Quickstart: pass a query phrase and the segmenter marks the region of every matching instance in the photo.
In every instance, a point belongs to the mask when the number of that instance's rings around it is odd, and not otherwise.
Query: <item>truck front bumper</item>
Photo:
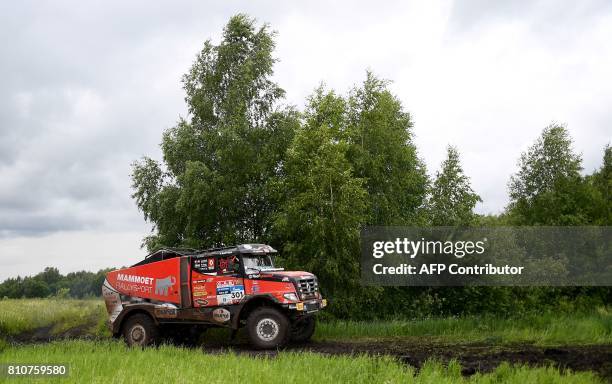
[[[292,304],[288,304],[287,308],[290,310],[293,310],[299,313],[308,314],[313,313],[319,311],[327,306],[327,299],[313,299],[311,300],[302,301]]]

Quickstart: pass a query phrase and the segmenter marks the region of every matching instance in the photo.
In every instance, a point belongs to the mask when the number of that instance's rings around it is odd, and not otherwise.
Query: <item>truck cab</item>
[[[235,330],[245,326],[252,346],[262,349],[279,347],[289,341],[300,342],[308,340],[315,331],[315,314],[327,305],[327,301],[321,296],[316,276],[306,271],[286,271],[273,263],[278,251],[268,245],[260,244],[243,244],[236,246],[203,250],[163,249],[149,255],[142,261],[130,267],[108,272],[102,289],[109,317],[109,327],[115,336],[123,335],[128,344],[144,346],[155,343],[164,335],[171,334],[180,339],[197,339],[200,331],[210,327],[226,327]]]

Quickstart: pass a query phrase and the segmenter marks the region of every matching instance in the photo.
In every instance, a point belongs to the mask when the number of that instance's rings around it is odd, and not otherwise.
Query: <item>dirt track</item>
[[[504,361],[517,364],[526,364],[532,366],[542,366],[553,365],[562,369],[570,369],[576,371],[593,371],[605,378],[612,380],[612,345],[542,347],[526,344],[504,345],[480,344],[454,344],[434,343],[425,340],[414,339],[406,340],[363,341],[347,342],[311,342],[307,344],[290,346],[284,349],[290,351],[308,351],[332,355],[342,354],[347,355],[359,354],[378,355],[389,355],[397,358],[402,362],[418,368],[427,360],[434,358],[445,363],[453,359],[457,359],[463,368],[462,373],[466,375],[471,375],[477,372],[488,372],[494,369]],[[274,356],[278,351],[255,351],[242,341],[233,343],[230,347],[217,344],[203,345],[202,349],[208,353],[218,353],[229,350],[239,353],[255,356]]]
[[[354,355],[365,354],[373,356],[388,355],[396,358],[403,363],[419,368],[426,360],[435,359],[445,363],[455,358],[463,366],[463,375],[471,375],[477,372],[489,372],[503,362],[541,366],[553,365],[562,369],[570,369],[574,371],[593,371],[612,382],[612,344],[604,345],[580,346],[565,345],[544,347],[527,344],[502,345],[485,343],[453,344],[434,342],[425,338],[413,338],[400,340],[330,341],[311,342],[300,345],[290,345],[283,350],[296,352],[307,351],[331,355]],[[61,339],[72,339],[77,338],[96,339],[86,334],[87,326],[80,326],[55,335],[50,334],[50,326],[8,339],[15,343],[38,343]],[[205,353],[220,353],[230,351],[251,356],[275,356],[279,351],[260,351],[252,349],[243,336],[231,342],[226,339],[213,342],[206,342],[198,347]]]

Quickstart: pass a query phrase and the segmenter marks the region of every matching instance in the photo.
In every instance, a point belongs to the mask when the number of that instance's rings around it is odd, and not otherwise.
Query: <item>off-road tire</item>
[[[269,349],[281,347],[288,341],[290,334],[290,323],[286,316],[280,311],[271,307],[262,307],[254,310],[248,315],[246,327],[249,339],[252,346],[257,349]]]
[[[292,324],[291,337],[291,341],[297,343],[303,343],[309,341],[313,335],[315,331],[316,325],[316,318],[313,316],[306,316],[297,320]]]
[[[127,345],[131,347],[144,347],[153,345],[158,341],[159,331],[158,327],[148,315],[142,314],[136,314],[129,317],[123,326],[123,336]]]

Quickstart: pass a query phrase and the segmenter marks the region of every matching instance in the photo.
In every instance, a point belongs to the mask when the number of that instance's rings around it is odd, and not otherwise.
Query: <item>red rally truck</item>
[[[315,331],[315,314],[328,304],[320,294],[316,275],[301,271],[285,271],[274,266],[274,257],[278,252],[266,244],[245,244],[237,246],[205,250],[163,249],[149,255],[142,261],[130,267],[112,271],[107,274],[102,290],[109,316],[109,327],[115,337],[123,335],[128,345],[143,346],[154,344],[160,337],[168,335],[183,342],[195,341],[203,330],[210,327],[228,327],[235,331],[245,326],[250,341],[254,347],[262,349],[279,347],[290,340],[300,342],[308,340]]]

